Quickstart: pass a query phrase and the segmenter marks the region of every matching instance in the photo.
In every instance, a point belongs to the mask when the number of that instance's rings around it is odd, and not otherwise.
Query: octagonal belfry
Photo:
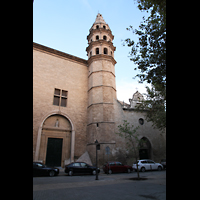
[[[110,142],[115,137],[114,128],[115,124],[114,120],[114,99],[116,99],[116,94],[115,71],[115,66],[116,62],[114,58],[114,52],[116,49],[112,42],[114,38],[111,31],[109,26],[104,20],[101,14],[99,12],[95,21],[89,31],[90,31],[88,37],[87,35],[88,45],[86,49],[88,56],[88,65],[89,69],[88,80],[88,115],[87,136],[87,140],[89,144],[97,140],[100,142]],[[94,161],[93,154],[90,154],[93,163]],[[101,160],[101,154],[99,158]],[[92,148],[91,146],[87,148]]]
[[[90,29],[89,31],[90,31],[89,35],[87,37],[88,42],[89,46],[86,49],[86,50],[88,54],[88,59],[93,58],[93,56],[98,55],[107,55],[111,57],[109,58],[112,58],[114,64],[116,64],[116,62],[114,59],[114,52],[116,49],[116,47],[114,47],[112,42],[114,38],[114,36],[113,36],[109,26],[106,23],[103,18],[101,14],[98,13],[98,14],[94,23]]]

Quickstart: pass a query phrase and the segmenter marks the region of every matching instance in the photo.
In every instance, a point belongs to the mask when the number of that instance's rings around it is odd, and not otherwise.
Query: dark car
[[[103,171],[106,173],[110,173],[109,174],[117,172],[126,172],[130,173],[132,170],[133,172],[133,170],[132,166],[122,164],[121,162],[115,161],[108,161],[110,162],[106,162],[103,167]]]
[[[59,174],[59,170],[58,168],[50,167],[47,166],[39,162],[33,162],[33,176],[51,176],[51,177]]]
[[[68,173],[69,176],[72,176],[74,174],[91,174],[95,175],[96,173],[96,167],[90,165],[84,162],[73,162],[73,163],[66,165],[65,166],[65,173]],[[98,167],[98,172],[99,174],[100,170]]]

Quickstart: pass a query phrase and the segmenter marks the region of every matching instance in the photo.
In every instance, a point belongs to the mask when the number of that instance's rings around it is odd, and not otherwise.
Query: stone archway
[[[152,159],[151,156],[152,158],[151,153],[151,144],[148,138],[144,137],[143,136],[140,140],[139,156],[139,159]]]
[[[56,140],[62,140],[61,151],[61,161],[60,166],[64,168],[64,165],[74,161],[74,154],[75,136],[75,132],[73,123],[67,115],[59,111],[58,112],[54,112],[50,113],[44,117],[41,123],[38,131],[38,135],[36,147],[35,161],[39,161],[45,163],[46,163],[47,156],[48,150],[48,148],[50,153],[50,148],[48,144],[48,141]],[[49,161],[49,156],[48,159]]]

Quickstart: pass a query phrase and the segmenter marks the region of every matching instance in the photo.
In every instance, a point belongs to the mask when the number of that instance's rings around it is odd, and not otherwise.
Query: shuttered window
[[[68,91],[63,90],[55,88],[54,93],[53,105],[65,107],[67,106],[67,101]]]

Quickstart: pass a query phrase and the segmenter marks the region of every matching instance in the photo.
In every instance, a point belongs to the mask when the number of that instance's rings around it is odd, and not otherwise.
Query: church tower
[[[88,80],[88,114],[87,137],[87,142],[92,143],[97,140],[100,142],[110,142],[114,139],[115,135],[114,131],[115,129],[114,112],[114,99],[116,99],[115,67],[116,62],[114,58],[114,52],[117,48],[113,46],[112,42],[114,38],[110,29],[99,12],[95,21],[89,31],[89,35],[87,37],[88,42],[88,46],[86,49],[88,56],[88,65],[89,69]],[[93,146],[88,146],[88,150],[93,163],[95,162],[94,158],[95,152]],[[103,157],[105,145],[102,145],[100,150],[98,154],[100,163],[103,162]]]

